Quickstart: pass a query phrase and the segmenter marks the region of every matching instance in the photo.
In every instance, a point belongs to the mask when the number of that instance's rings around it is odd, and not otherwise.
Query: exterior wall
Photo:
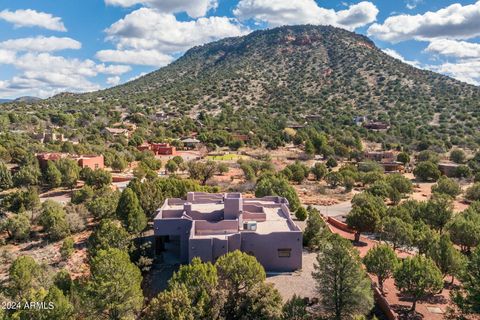
[[[224,220],[216,222],[210,222],[203,220],[196,220],[194,227],[194,231],[196,235],[218,235],[234,233],[238,232],[238,220]]]
[[[301,269],[302,265],[302,252],[303,248],[301,231],[297,231],[293,232],[277,232],[264,235],[261,235],[254,232],[241,232],[241,251],[254,255],[257,259],[267,271],[291,271]],[[291,249],[291,253],[290,257],[278,257],[278,249]]]
[[[176,155],[176,147],[172,146],[169,145],[171,144],[165,143],[147,143],[139,146],[136,148],[140,151],[144,151],[149,150],[153,152],[157,155]]]
[[[448,177],[454,177],[456,174],[457,169],[459,165],[455,164],[447,163],[440,163],[438,166],[438,168],[442,174]]]
[[[241,250],[241,235],[242,234],[239,233],[235,234],[228,236],[228,247],[229,251]]]
[[[80,157],[78,160],[78,164],[81,168],[85,168],[87,167],[93,170],[98,169],[103,169],[104,167],[104,158],[102,154],[101,156],[87,157]]]
[[[188,245],[188,263],[195,257],[199,257],[203,262],[213,261],[213,249],[212,251],[213,243],[213,238],[206,238],[198,239],[190,238]]]
[[[176,235],[180,236],[180,259],[183,263],[187,263],[189,260],[189,243],[190,231],[192,228],[192,221],[187,219],[165,219],[159,220],[155,219],[154,222],[154,236],[167,236]]]
[[[229,240],[225,239],[213,238],[212,259],[213,263],[214,262],[220,257],[225,254],[229,252],[228,241]]]

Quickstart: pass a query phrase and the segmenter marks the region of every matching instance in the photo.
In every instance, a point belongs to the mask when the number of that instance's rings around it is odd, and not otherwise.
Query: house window
[[[282,258],[286,258],[291,256],[291,249],[289,248],[280,248],[282,249],[278,249],[278,257]]]

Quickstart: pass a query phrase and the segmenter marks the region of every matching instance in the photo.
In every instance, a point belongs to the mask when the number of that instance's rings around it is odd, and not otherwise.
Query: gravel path
[[[315,287],[315,283],[311,273],[314,271],[314,265],[316,254],[304,251],[302,257],[302,270],[291,273],[267,274],[267,282],[273,283],[280,293],[285,302],[295,294],[302,297],[307,297],[311,298],[316,296]]]

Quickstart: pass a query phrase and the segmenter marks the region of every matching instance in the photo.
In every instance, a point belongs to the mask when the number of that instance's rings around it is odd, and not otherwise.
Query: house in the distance
[[[390,151],[368,151],[364,153],[364,158],[367,160],[374,161],[381,165],[386,173],[399,173],[404,172],[405,168],[402,162],[395,161],[395,156],[394,152]],[[360,166],[364,164],[360,163]]]
[[[363,127],[369,130],[374,130],[379,131],[383,130],[387,130],[391,127],[386,123],[382,122],[369,122],[363,124]]]
[[[78,165],[82,168],[87,168],[87,167],[93,170],[99,169],[103,169],[104,167],[104,156],[102,155],[76,155],[71,157],[72,159],[77,161]]]
[[[364,158],[372,161],[381,162],[393,161],[394,159],[394,153],[390,151],[368,151],[364,153]]]
[[[65,138],[63,133],[57,133],[53,131],[43,131],[43,132],[36,134],[34,134],[33,138],[41,143],[56,142],[62,142],[67,141],[69,140]]]
[[[291,220],[287,199],[276,196],[257,198],[243,198],[240,193],[213,194],[198,192],[189,192],[186,200],[176,199],[167,199],[163,205],[157,212],[154,222],[154,232],[156,239],[156,253],[160,254],[176,252],[181,263],[186,263],[199,256],[203,261],[214,261],[224,254],[236,250],[240,250],[254,256],[264,267],[268,271],[290,271],[302,268],[302,230]]]
[[[64,158],[75,160],[80,167],[83,168],[89,167],[93,170],[100,169],[104,169],[104,159],[103,155],[73,155],[66,153],[37,153],[36,156],[39,162],[40,168],[45,168],[48,161],[57,161],[61,159],[66,159]]]
[[[442,174],[448,177],[455,177],[457,174],[458,167],[460,166],[459,164],[451,162],[441,162],[438,164],[438,168]]]
[[[144,143],[139,146],[136,148],[140,151],[147,151],[147,150],[151,151],[156,155],[175,155],[177,154],[176,149],[176,147],[172,146],[168,143]]]
[[[130,133],[128,129],[123,128],[119,128],[105,127],[104,132],[105,132],[115,137],[123,136],[128,139],[130,137]]]
[[[186,149],[193,149],[197,148],[201,141],[194,138],[185,138],[187,139],[183,139],[182,142],[184,145]]]

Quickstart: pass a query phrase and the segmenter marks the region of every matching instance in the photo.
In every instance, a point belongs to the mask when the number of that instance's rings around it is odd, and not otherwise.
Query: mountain
[[[27,103],[33,103],[41,101],[42,99],[37,97],[29,96],[24,96],[14,99],[0,99],[0,104],[9,103],[17,103],[15,102],[22,103],[20,102]]]
[[[421,70],[400,61],[384,53],[367,37],[334,27],[304,25],[280,27],[274,29],[257,31],[242,37],[228,38],[190,49],[179,59],[167,66],[126,84],[98,92],[80,95],[64,95],[48,100],[49,105],[61,102],[62,107],[77,108],[79,103],[146,107],[178,115],[186,114],[195,117],[202,111],[214,116],[229,106],[245,119],[258,118],[258,111],[268,117],[279,117],[298,122],[308,115],[321,115],[318,120],[323,126],[351,125],[352,116],[366,115],[369,120],[387,122],[391,125],[390,134],[383,141],[433,139],[441,143],[448,139],[453,144],[480,141],[478,129],[480,122],[480,89],[476,87],[430,71]]]
[[[14,102],[22,102],[29,103],[41,101],[42,99],[37,97],[31,96],[21,96],[23,97],[19,97],[15,99],[14,98]]]

